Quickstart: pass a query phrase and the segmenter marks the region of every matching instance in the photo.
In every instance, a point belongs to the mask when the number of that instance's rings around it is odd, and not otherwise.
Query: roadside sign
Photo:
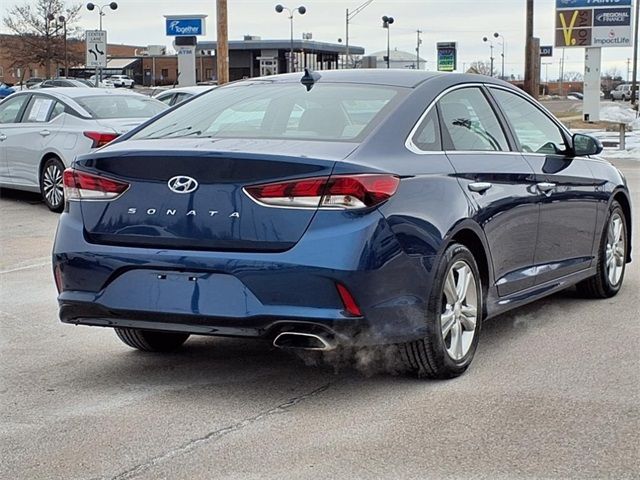
[[[629,47],[633,45],[632,19],[633,15],[633,0],[556,0],[556,25],[555,46],[563,48],[582,47],[586,48],[597,47]]]
[[[205,21],[206,15],[194,15],[190,16],[165,16],[166,36],[198,36],[205,35],[206,31],[206,23]]]
[[[442,42],[437,44],[437,70],[444,72],[454,72],[457,68],[457,42]]]
[[[105,68],[107,65],[107,32],[103,30],[86,30],[86,68]]]
[[[552,57],[553,55],[553,46],[541,46],[540,49],[540,56],[543,57]]]

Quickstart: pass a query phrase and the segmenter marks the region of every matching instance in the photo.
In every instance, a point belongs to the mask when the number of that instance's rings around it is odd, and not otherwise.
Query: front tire
[[[445,251],[436,270],[435,280],[427,302],[427,334],[423,339],[399,345],[399,350],[407,370],[424,378],[449,379],[458,376],[465,372],[473,359],[478,344],[481,327],[483,307],[483,294],[478,267],[473,254],[462,244],[452,244]]]
[[[131,347],[146,352],[170,352],[176,350],[183,345],[190,335],[187,333],[162,332],[127,328],[114,328],[118,337],[122,342]]]
[[[611,205],[606,223],[602,233],[597,261],[597,268],[596,275],[579,283],[576,288],[583,297],[598,299],[613,297],[618,293],[622,285],[626,268],[628,242],[626,218],[619,202],[614,201]]]
[[[64,207],[63,174],[65,167],[61,160],[56,157],[50,157],[45,161],[40,174],[40,188],[42,197],[45,204],[51,211],[60,213]]]

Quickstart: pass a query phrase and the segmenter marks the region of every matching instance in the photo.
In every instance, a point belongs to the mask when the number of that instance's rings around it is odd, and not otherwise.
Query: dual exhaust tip
[[[336,349],[336,342],[324,335],[319,334],[296,332],[289,331],[281,333],[275,337],[273,344],[275,347],[283,349],[294,349],[312,351],[330,351]]]

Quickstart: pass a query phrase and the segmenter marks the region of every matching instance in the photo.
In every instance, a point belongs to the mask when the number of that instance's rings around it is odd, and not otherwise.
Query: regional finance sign
[[[600,47],[629,47],[633,45],[633,31],[632,27],[633,9],[633,0],[556,0],[556,46],[562,48],[581,47],[585,48]]]

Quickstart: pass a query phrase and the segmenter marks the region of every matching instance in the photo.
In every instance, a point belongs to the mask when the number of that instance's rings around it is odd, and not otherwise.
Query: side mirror
[[[589,135],[583,134],[575,134],[573,137],[573,153],[577,156],[585,156],[596,155],[600,154],[603,150],[603,146],[599,139]]]

